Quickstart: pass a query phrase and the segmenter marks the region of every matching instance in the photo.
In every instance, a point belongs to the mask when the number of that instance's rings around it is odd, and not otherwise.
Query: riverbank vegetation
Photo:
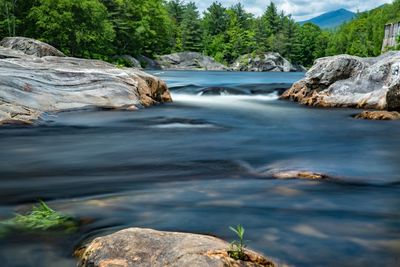
[[[243,54],[265,52],[270,51],[279,53],[294,63],[310,66],[316,58],[343,53],[362,56],[375,56],[380,54],[383,35],[384,25],[389,22],[400,20],[400,0],[396,0],[392,3],[358,15],[356,19],[332,31],[326,31],[311,23],[300,25],[288,14],[278,10],[273,1],[267,6],[263,15],[259,17],[247,12],[240,3],[227,8],[219,2],[215,2],[201,15],[194,2],[184,2],[180,0],[50,0],[19,1],[15,0],[0,0],[0,37],[11,36],[24,36],[38,39],[51,44],[70,56],[110,60],[115,54],[143,55],[151,57],[162,54],[185,51],[201,52],[214,58],[221,63],[229,64]]]

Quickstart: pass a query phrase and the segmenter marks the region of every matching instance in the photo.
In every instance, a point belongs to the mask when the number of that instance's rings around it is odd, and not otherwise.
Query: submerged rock
[[[76,254],[80,261],[79,266],[84,267],[127,267],[140,266],[165,267],[163,266],[176,267],[186,266],[195,267],[225,267],[229,266],[242,267],[250,266],[254,267],[269,266],[269,267],[278,266],[270,260],[259,254],[249,250],[245,250],[250,261],[236,261],[229,257],[226,251],[230,244],[214,237],[187,233],[166,232],[162,232],[149,229],[131,228],[106,236],[97,238],[85,247],[77,251]]]
[[[143,106],[148,106],[157,103],[171,101],[171,96],[165,83],[158,78],[138,70],[129,68],[117,68],[113,65],[102,61],[65,57],[38,57],[24,54],[20,51],[2,47],[0,51],[1,58],[0,63],[0,124],[9,123],[31,123],[38,119],[44,112],[58,112],[67,110],[94,107],[118,109],[136,109]]]
[[[34,56],[38,57],[53,56],[64,57],[65,55],[60,51],[48,44],[40,41],[29,38],[23,37],[7,37],[0,41],[0,46],[23,52],[25,54]]]
[[[400,110],[400,96],[399,92],[400,84],[400,52],[390,52],[376,58],[363,58],[346,55],[342,55],[318,59],[315,64],[307,73],[304,79],[296,83],[282,95],[282,99],[288,99],[299,102],[305,105],[327,107],[347,107],[396,110]]]
[[[244,55],[238,58],[231,66],[234,71],[243,71],[266,72],[299,72],[306,71],[304,67],[291,64],[288,60],[284,58],[278,53],[269,52],[271,53],[259,54],[255,55],[249,54]]]
[[[363,111],[363,112],[355,116],[355,118],[359,119],[376,120],[400,120],[400,113],[395,111],[392,112],[388,111]]]
[[[218,71],[222,71],[229,70],[229,68],[222,64],[217,62],[212,58],[196,52],[182,52],[166,55],[160,56],[157,61],[161,68],[167,70],[199,70]]]
[[[269,174],[273,177],[277,179],[297,179],[316,180],[320,180],[331,179],[333,178],[325,174],[310,171],[292,170],[283,170],[281,171],[270,171]]]

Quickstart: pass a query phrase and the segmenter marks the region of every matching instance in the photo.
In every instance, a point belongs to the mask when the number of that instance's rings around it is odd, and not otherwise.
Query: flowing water
[[[212,234],[229,241],[235,238],[228,225],[244,224],[250,247],[295,266],[400,266],[400,122],[383,122],[356,120],[350,116],[358,111],[349,109],[321,109],[305,107],[278,99],[278,93],[305,74],[299,73],[164,72],[154,72],[169,83],[175,102],[132,112],[95,110],[70,112],[48,117],[35,126],[9,126],[0,128],[0,219],[11,218],[15,212],[25,213],[38,199],[42,199],[55,209],[74,216],[83,222],[78,233],[68,235],[15,233],[0,238],[0,267],[76,266],[72,251],[84,241],[128,227],[147,227],[157,229]],[[332,181],[286,180],[273,179],[270,173],[281,170],[307,170],[325,173],[338,178]]]

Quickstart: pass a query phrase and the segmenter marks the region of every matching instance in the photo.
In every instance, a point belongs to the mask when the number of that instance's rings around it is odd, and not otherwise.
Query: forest
[[[111,60],[112,56],[126,54],[134,56],[143,55],[150,57],[174,52],[189,51],[201,52],[214,58],[221,63],[229,64],[241,55],[251,53],[278,52],[293,63],[310,66],[316,58],[343,53],[361,56],[375,56],[380,54],[385,23],[400,20],[400,0],[395,0],[392,4],[388,4],[367,12],[359,13],[356,19],[333,30],[323,30],[311,23],[300,25],[288,14],[278,9],[272,1],[267,5],[264,14],[258,17],[245,11],[244,6],[240,3],[227,8],[216,1],[201,15],[195,3],[178,0],[35,0],[30,1],[14,0],[0,0],[0,37],[11,36],[24,36],[34,38],[51,44],[70,56]]]

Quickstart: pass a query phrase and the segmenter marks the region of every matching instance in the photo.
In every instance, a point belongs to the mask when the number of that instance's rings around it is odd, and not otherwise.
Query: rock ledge
[[[0,47],[0,124],[21,123],[30,124],[41,118],[43,113],[50,112],[56,113],[69,110],[91,108],[100,108],[133,110],[159,103],[172,101],[167,85],[161,79],[136,69],[130,68],[118,68],[111,64],[102,61],[58,56],[42,56],[51,54],[47,44],[24,38],[6,38],[0,43],[10,47]],[[23,49],[26,42],[33,45],[34,49]]]

